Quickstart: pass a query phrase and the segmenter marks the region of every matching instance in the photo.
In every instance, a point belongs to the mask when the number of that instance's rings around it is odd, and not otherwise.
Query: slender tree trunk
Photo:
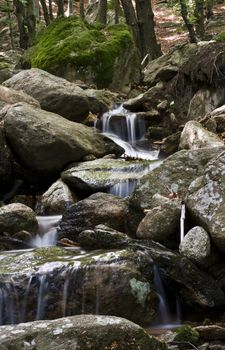
[[[138,23],[140,32],[141,46],[142,57],[145,57],[147,53],[148,54],[150,59],[154,59],[162,55],[162,54],[160,46],[157,42],[155,31],[154,15],[152,10],[151,3],[149,0],[135,0]]]
[[[119,0],[114,0],[115,2],[114,12],[115,14],[114,20],[115,18],[115,24],[118,24],[119,22],[119,16],[120,8],[120,4]]]
[[[139,28],[136,16],[135,10],[134,8],[131,0],[121,0],[122,7],[124,12],[124,14],[126,21],[127,25],[131,27],[133,35],[133,36],[136,46],[140,52],[141,54],[141,44],[140,37]]]
[[[193,43],[197,43],[197,38],[195,33],[194,28],[188,17],[188,12],[187,7],[185,1],[186,0],[179,0],[181,9],[181,14],[185,24],[188,30],[189,34],[190,42]]]
[[[35,0],[29,0],[27,1],[26,10],[26,15],[25,22],[27,27],[28,43],[28,47],[32,46],[34,44],[36,36],[36,18],[35,14],[36,14]]]
[[[84,5],[84,0],[79,0],[79,8],[80,16],[83,20],[85,18]]]
[[[42,6],[43,14],[45,21],[47,27],[50,23],[50,18],[46,2],[45,0],[40,0],[41,6]]]
[[[198,37],[202,40],[204,39],[205,32],[204,23],[204,0],[195,0],[195,13],[196,23],[195,25],[196,29],[196,33]]]
[[[73,0],[68,0],[68,4],[66,12],[66,16],[69,17],[72,15],[73,11]]]
[[[64,0],[57,0],[58,11],[57,12],[57,17],[64,17]]]
[[[214,1],[212,0],[206,0],[206,18],[209,19],[213,17],[213,7]]]
[[[49,10],[48,14],[49,12],[49,18],[51,22],[53,19],[54,19],[52,7],[52,0],[49,0]]]
[[[24,23],[25,13],[25,9],[23,3],[18,0],[14,0],[15,14],[17,19],[19,32],[19,40],[20,48],[25,49],[27,49],[28,45],[28,38]]]
[[[14,39],[13,37],[12,22],[11,14],[12,8],[10,0],[7,0],[7,7],[8,9],[7,14],[9,25],[9,32],[11,47],[13,51],[15,48]]]
[[[97,18],[98,22],[104,25],[108,24],[107,23],[107,0],[99,0],[98,13]]]

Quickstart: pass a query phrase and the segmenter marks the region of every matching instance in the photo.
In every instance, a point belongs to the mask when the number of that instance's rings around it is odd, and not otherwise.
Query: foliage
[[[189,342],[193,344],[195,344],[198,342],[199,338],[199,334],[196,330],[192,329],[192,327],[188,325],[184,325],[176,330],[176,335],[174,339],[175,341],[180,342]]]
[[[217,41],[215,42],[225,42],[225,31],[223,31],[219,33],[214,39],[215,40]]]
[[[113,68],[115,60],[122,51],[132,45],[132,36],[126,25],[114,25],[104,28],[98,25],[90,25],[78,18],[73,17],[61,18],[56,20],[39,34],[36,47],[29,54],[32,66],[43,69],[54,74],[58,74],[68,65],[74,68],[81,77],[86,73],[95,76],[95,80],[98,86],[105,86],[110,82],[113,74]]]

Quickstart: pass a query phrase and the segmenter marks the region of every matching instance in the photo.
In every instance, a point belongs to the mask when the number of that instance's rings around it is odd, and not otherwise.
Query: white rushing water
[[[54,216],[37,216],[38,226],[39,224],[38,233],[32,238],[31,242],[31,246],[34,247],[43,247],[52,246],[56,245],[57,239],[57,228],[58,224],[62,217],[61,215],[56,215]]]

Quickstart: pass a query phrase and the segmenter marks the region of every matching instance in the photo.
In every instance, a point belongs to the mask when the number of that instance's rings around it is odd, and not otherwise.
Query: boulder
[[[131,239],[124,233],[115,230],[108,227],[104,225],[97,225],[94,229],[90,229],[82,231],[78,236],[78,240],[80,245],[85,248],[90,249],[112,249],[124,247],[128,246],[128,245],[131,241]]]
[[[200,264],[205,262],[207,257],[209,257],[209,256],[211,252],[211,245],[210,238],[207,232],[203,228],[199,226],[196,226],[189,230],[180,244],[179,249],[180,253],[190,259],[194,262]]]
[[[189,314],[191,309],[193,313],[202,313],[203,311],[207,312],[211,309],[218,313],[218,310],[223,310],[223,305],[225,305],[225,295],[218,281],[214,279],[207,273],[198,268],[191,260],[176,253],[155,242],[149,241],[148,244],[148,249],[151,256],[160,269],[163,277],[170,286],[171,288],[175,290],[177,295],[181,297],[183,308],[187,310]]]
[[[21,58],[21,52],[18,50],[11,50],[5,51],[5,50],[0,52],[0,84],[6,80],[12,77],[15,72],[16,67],[18,64]]]
[[[61,238],[65,237],[76,241],[79,233],[87,229],[93,229],[96,225],[103,224],[109,227],[122,232],[126,232],[126,225],[127,203],[124,199],[108,194],[104,193],[97,193],[92,195],[86,199],[82,200],[68,208],[63,215],[60,225],[59,234]]]
[[[161,205],[157,206],[152,209],[150,209],[140,223],[137,229],[136,236],[142,239],[148,239],[153,240],[159,242],[164,241],[168,237],[174,234],[179,229],[180,215],[180,205],[179,201],[173,200],[167,200],[166,202],[162,202]]]
[[[1,201],[3,198],[3,196],[5,192],[9,189],[13,182],[13,158],[9,148],[6,142],[4,130],[2,121],[1,123],[0,121],[0,191]]]
[[[89,84],[95,84],[99,88],[108,88],[118,91],[127,92],[131,83],[138,83],[140,78],[140,58],[131,33],[127,25],[123,24],[112,25],[101,28],[95,25],[89,25],[77,17],[72,16],[63,18],[49,26],[39,35],[36,45],[28,54],[32,67],[37,67],[72,81],[79,79],[84,81]]]
[[[22,230],[26,230],[30,232],[37,232],[38,226],[37,219],[36,221],[36,216],[32,209],[22,204],[15,203],[13,204],[9,204],[4,206],[0,208],[0,233],[5,232],[13,234],[18,232]]]
[[[144,161],[133,161],[125,162],[124,160],[104,159],[99,159],[97,160],[74,164],[72,167],[62,173],[61,176],[62,180],[72,187],[79,190],[88,191],[102,191],[108,189],[114,185],[117,184],[130,181],[134,181],[142,177],[144,173],[151,169],[156,162]]]
[[[31,181],[36,181],[36,179],[46,179],[50,177],[57,176],[69,163],[82,160],[83,157],[89,154],[93,154],[98,157],[103,157],[105,154],[112,153],[120,154],[124,151],[112,141],[98,133],[96,130],[83,125],[69,121],[55,114],[31,106],[25,103],[19,103],[8,107],[4,116],[4,124],[6,137],[14,154],[16,155],[18,160],[31,175]]]
[[[80,122],[84,121],[88,115],[89,111],[92,111],[91,105],[93,105],[93,113],[103,113],[108,109],[106,104],[98,99],[93,93],[86,94],[84,90],[77,85],[66,80],[55,76],[49,73],[34,67],[33,69],[25,70],[15,75],[4,83],[3,85],[23,92],[31,96],[39,101],[41,108],[47,111],[59,114],[65,118],[73,121]],[[100,94],[96,93],[97,97]]]
[[[40,196],[38,197],[35,208],[35,212],[39,215],[49,215],[62,214],[70,205],[74,204],[77,200],[76,196],[71,191],[69,187],[61,180],[57,180],[56,182],[52,184],[48,190]]]
[[[217,147],[221,147],[225,144],[224,143],[221,138],[214,133],[209,131],[202,126],[198,121],[195,121],[191,120],[185,124],[185,126],[181,134],[180,140],[179,149],[195,149],[207,147],[208,148]]]
[[[222,148],[212,148],[214,149],[204,148],[205,149],[191,150],[182,150],[172,155],[166,159],[155,169],[140,179],[136,188],[129,201],[129,226],[131,231],[134,232],[143,217],[143,210],[153,208],[152,203],[152,196],[157,193],[167,197],[171,191],[173,193],[173,187],[177,187],[178,197],[182,200],[184,197],[190,184],[194,179],[203,174],[206,164],[220,153]]]
[[[223,105],[220,107],[215,109],[211,112],[206,115],[204,119],[206,119],[207,120],[203,120],[205,127],[208,127],[208,123],[210,122],[214,124],[215,126],[215,132],[221,133],[225,132],[225,105]]]
[[[177,73],[180,67],[190,60],[192,56],[196,54],[198,50],[198,46],[195,44],[190,44],[186,45],[183,45],[178,48],[176,48],[170,52],[150,62],[149,63],[144,70],[144,83],[150,86],[154,85],[160,81],[168,81],[174,77]]]
[[[32,322],[15,326],[5,326],[1,328],[0,349],[8,350],[14,347],[23,350],[29,348],[39,350],[50,350],[54,348],[56,350],[99,350],[112,349],[123,350],[126,348],[133,350],[139,349],[140,350],[166,350],[166,345],[144,331],[144,329],[125,319],[111,316],[80,315],[76,316],[50,321],[44,321]]]
[[[13,89],[0,85],[0,106],[2,107],[7,104],[11,104],[9,105],[19,102],[25,102],[37,107],[40,107],[40,105],[38,101],[36,99],[21,91],[17,91]]]
[[[202,176],[193,181],[191,184],[186,197],[186,204],[188,209],[198,225],[203,226],[210,235],[212,240],[220,250],[225,251],[225,151],[222,151],[208,163]]]
[[[13,323],[42,319],[51,319],[78,314],[98,314],[124,317],[140,324],[145,324],[154,318],[158,303],[158,298],[151,284],[153,276],[152,269],[152,260],[147,251],[127,249],[122,249],[111,251],[98,250],[85,253],[76,248],[68,250],[57,247],[48,247],[26,252],[12,252],[2,253],[0,264],[0,276],[2,303],[0,314],[2,324]],[[8,307],[7,301],[10,296],[12,308]]]

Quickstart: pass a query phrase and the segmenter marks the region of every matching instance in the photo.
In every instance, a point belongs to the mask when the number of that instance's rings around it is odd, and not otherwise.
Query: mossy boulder
[[[175,341],[180,342],[184,342],[184,343],[188,342],[194,344],[195,344],[198,342],[199,338],[199,333],[190,326],[188,325],[184,325],[176,330],[176,335],[174,339]]]
[[[95,83],[99,88],[110,87],[121,90],[133,80],[138,80],[140,76],[138,68],[139,59],[137,53],[132,37],[132,35],[127,26],[122,24],[109,26],[105,28],[100,28],[99,26],[87,24],[80,19],[75,17],[62,18],[55,21],[40,34],[38,40],[36,47],[31,50],[26,58],[31,61],[32,67],[40,68],[49,72],[72,80],[81,79],[89,83]]]
[[[52,321],[42,321],[25,324],[21,324],[17,326],[8,326],[2,327],[0,343],[0,348],[6,350],[24,350],[28,348],[38,350],[81,350],[104,350],[108,349],[123,350],[166,350],[167,346],[145,332],[144,329],[129,321],[121,318],[109,316],[80,315],[75,317],[64,318]]]

